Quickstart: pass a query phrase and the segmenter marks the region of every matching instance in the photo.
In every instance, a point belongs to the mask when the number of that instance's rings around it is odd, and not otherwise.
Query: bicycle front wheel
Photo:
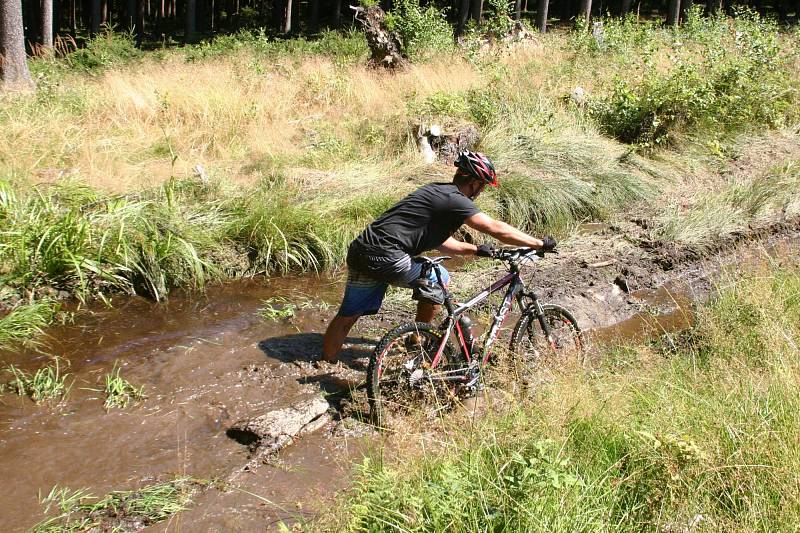
[[[442,341],[442,332],[431,324],[417,322],[404,324],[388,332],[379,342],[370,358],[367,374],[367,388],[371,417],[374,423],[383,427],[392,415],[405,414],[414,409],[423,410],[425,415],[431,417],[451,407],[457,394],[455,381],[446,381],[447,377],[457,376],[461,366],[459,354],[448,341],[441,358],[435,369],[430,368]]]
[[[519,378],[529,385],[544,378],[547,372],[572,364],[583,365],[585,358],[583,337],[575,318],[567,309],[555,304],[546,304],[542,306],[544,320],[551,334],[546,336],[535,310],[530,307],[525,310],[514,328],[510,346]]]

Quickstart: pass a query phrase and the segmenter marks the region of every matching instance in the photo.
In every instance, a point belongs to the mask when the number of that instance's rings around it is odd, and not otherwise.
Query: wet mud
[[[348,392],[363,383],[368,356],[380,336],[391,326],[413,317],[414,304],[407,291],[389,291],[382,314],[361,319],[344,349],[341,365],[317,369],[310,361],[321,352],[322,331],[336,310],[345,279],[342,273],[248,280],[209,288],[205,294],[175,294],[161,305],[142,299],[120,299],[113,308],[97,307],[79,317],[74,324],[52,329],[42,351],[68,360],[73,385],[66,399],[58,404],[34,404],[30,399],[5,393],[0,398],[0,469],[14,489],[0,492],[0,530],[24,531],[43,518],[37,497],[57,485],[101,495],[113,490],[129,490],[170,475],[185,475],[217,481],[195,498],[193,508],[151,528],[155,531],[256,531],[276,529],[279,522],[305,521],[329,509],[337,492],[347,487],[349,475],[376,437],[369,426],[357,420],[366,405]],[[587,225],[561,244],[563,253],[545,258],[525,272],[526,283],[546,301],[555,301],[571,309],[594,343],[606,343],[682,329],[691,324],[693,306],[713,292],[715,275],[765,253],[796,262],[800,226],[781,225],[722,243],[714,253],[700,257],[649,245],[641,225],[632,222],[623,226]],[[292,440],[291,445],[260,458],[252,468],[253,447],[229,436],[228,430],[238,421],[256,418],[323,394],[330,405],[328,421],[316,431]],[[107,412],[103,409],[102,380],[118,361],[124,378],[144,387],[148,398],[138,406]],[[467,261],[454,268],[453,291],[461,300],[503,274],[499,266],[483,261]],[[30,350],[0,354],[3,363],[33,370],[48,362],[45,354]],[[272,320],[258,313],[266,301],[277,307],[293,304],[294,316]],[[474,319],[485,320],[490,308],[486,306]]]

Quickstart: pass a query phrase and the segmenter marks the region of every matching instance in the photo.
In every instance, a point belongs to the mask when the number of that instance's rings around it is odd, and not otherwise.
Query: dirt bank
[[[342,366],[319,371],[308,362],[319,353],[325,324],[335,312],[343,282],[342,272],[323,277],[309,276],[239,282],[212,288],[204,296],[178,295],[163,305],[135,298],[113,309],[97,309],[84,320],[51,331],[47,351],[68,359],[75,384],[62,405],[34,405],[30,400],[5,394],[0,405],[0,469],[15,482],[15,490],[0,494],[0,513],[3,531],[21,531],[43,518],[36,501],[38,492],[46,493],[55,485],[86,489],[100,495],[111,490],[129,489],[169,474],[185,474],[204,479],[225,478],[252,459],[248,447],[226,436],[226,430],[238,420],[253,418],[323,393],[331,405],[332,422],[226,484],[213,484],[196,498],[192,509],[155,528],[167,530],[250,531],[276,526],[276,520],[311,518],[329,504],[335,492],[347,486],[347,474],[374,437],[369,429],[353,419],[362,405],[349,399],[347,392],[363,380],[366,360],[375,342],[388,327],[412,316],[413,304],[405,290],[389,293],[383,314],[361,320],[344,350]],[[716,272],[766,250],[795,262],[800,228],[798,222],[769,225],[719,242],[714,252],[701,256],[651,243],[644,223],[631,221],[613,226],[589,225],[562,243],[560,253],[534,265],[524,276],[545,300],[556,301],[574,310],[583,329],[605,330],[623,322],[626,336],[641,335],[641,322],[624,322],[635,315],[661,315],[710,293]],[[149,398],[141,406],[105,413],[98,383],[118,360],[125,378],[145,388]],[[454,269],[454,292],[462,297],[500,275],[499,267],[488,261],[469,261]],[[278,307],[294,301],[294,316],[270,321],[257,314],[266,299]],[[2,354],[3,361],[32,369],[44,363],[43,355],[32,352]]]

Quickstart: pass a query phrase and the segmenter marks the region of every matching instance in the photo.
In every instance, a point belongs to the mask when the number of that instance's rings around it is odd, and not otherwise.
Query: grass
[[[257,311],[257,315],[265,320],[274,321],[290,318],[295,316],[297,306],[287,299],[278,297],[262,301],[262,305]]]
[[[6,315],[0,318],[0,350],[9,350],[18,343],[32,343],[36,337],[43,334],[43,329],[52,323],[58,308],[57,303],[45,298],[34,302],[20,305],[13,309]]]
[[[52,364],[38,369],[35,373],[31,374],[13,365],[7,367],[6,372],[12,376],[8,384],[9,389],[21,396],[28,396],[36,403],[51,400],[62,400],[69,392],[71,385],[67,385],[66,380],[71,375],[62,373],[59,357],[54,357]]]
[[[73,491],[63,487],[53,487],[49,494],[41,498],[45,514],[55,511],[53,515],[34,526],[31,530],[36,533],[60,533],[102,530],[127,531],[126,524],[139,523],[144,527],[164,521],[173,515],[187,509],[191,503],[192,495],[207,482],[187,477],[178,477],[172,480],[148,485],[134,491],[115,491],[101,498],[95,497],[86,490]]]
[[[111,373],[105,375],[105,386],[103,391],[106,396],[104,406],[106,410],[117,408],[123,409],[133,402],[137,403],[143,401],[147,397],[144,391],[144,386],[136,387],[120,376],[121,370],[116,363]]]
[[[776,212],[779,216],[778,221],[794,220],[800,213],[800,163],[795,160],[783,164],[762,175],[740,176],[722,185],[719,190],[698,195],[691,210],[672,207],[663,213],[653,232],[653,239],[664,242],[673,242],[697,253],[712,251],[731,237],[744,234],[749,230],[765,227],[776,221]]]
[[[536,402],[504,400],[507,409],[478,420],[449,419],[430,426],[364,463],[337,521],[317,524],[319,529],[359,531],[494,530],[525,531],[661,531],[679,528],[737,531],[791,530],[800,518],[800,494],[795,473],[800,466],[800,451],[794,444],[800,436],[800,406],[795,390],[800,373],[797,357],[800,338],[800,272],[795,268],[764,267],[726,281],[713,301],[699,311],[697,324],[675,344],[641,344],[624,347],[626,365],[600,365],[586,374],[564,373],[540,390]]]

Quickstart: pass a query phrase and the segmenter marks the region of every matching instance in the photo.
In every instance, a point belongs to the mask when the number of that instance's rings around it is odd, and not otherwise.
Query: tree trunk
[[[125,21],[125,25],[127,29],[132,29],[136,28],[137,4],[136,0],[126,0]]]
[[[309,28],[311,33],[314,34],[318,33],[320,28],[320,0],[311,0],[310,13]]]
[[[101,20],[101,0],[91,0],[90,5],[91,5],[90,20],[90,34],[94,36],[99,33]]]
[[[18,90],[27,90],[33,88],[33,83],[27,65],[26,58],[21,0],[0,0],[0,81],[3,89]]]
[[[334,0],[333,26],[338,29],[341,24],[341,0]]]
[[[52,52],[53,42],[53,0],[42,0],[41,4],[42,32],[42,38],[41,43],[44,47],[45,53],[49,54]]]
[[[483,0],[471,0],[471,18],[475,21],[476,25],[480,25],[482,20],[482,14]]]
[[[144,28],[145,20],[145,12],[147,5],[147,0],[137,0],[136,31],[136,40],[138,45],[141,46],[143,42],[144,36],[145,26]]]
[[[185,42],[188,44],[194,41],[196,30],[196,0],[186,0],[185,27]]]
[[[101,10],[100,8],[101,13],[100,20],[101,24],[105,24],[109,23],[109,5],[108,0],[102,0],[101,3]]]
[[[292,29],[295,33],[299,34],[301,30],[300,15],[301,4],[301,0],[293,0],[292,5],[291,14],[290,12]]]
[[[668,7],[667,18],[666,22],[668,26],[676,26],[679,24],[680,16],[680,10],[681,0],[668,0]]]
[[[285,23],[284,22],[283,32],[287,34],[291,32],[292,28],[292,8],[293,0],[286,0]]]
[[[537,11],[536,26],[538,30],[542,33],[546,33],[547,29],[547,24],[549,5],[549,0],[538,0]]]
[[[582,16],[584,19],[584,27],[588,29],[589,22],[591,18],[592,4],[592,0],[581,0],[580,5],[580,9],[579,16]]]
[[[458,13],[458,19],[456,31],[456,38],[462,35],[465,29],[466,23],[469,17],[470,13],[470,6],[471,0],[460,0],[460,3]]]
[[[522,0],[515,0],[514,13],[514,20],[518,22],[521,18],[522,8]]]
[[[621,5],[621,9],[620,14],[623,18],[627,16],[630,11],[632,3],[632,0],[622,0]]]

